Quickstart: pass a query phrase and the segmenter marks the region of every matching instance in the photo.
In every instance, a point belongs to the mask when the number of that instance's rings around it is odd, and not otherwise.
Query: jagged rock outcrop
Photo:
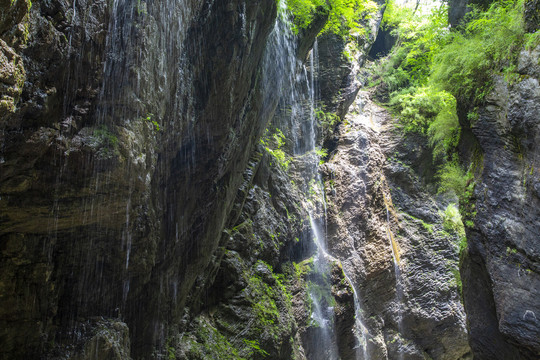
[[[468,356],[469,350],[465,325],[465,315],[458,291],[459,274],[457,275],[459,235],[445,232],[442,213],[450,200],[436,197],[428,192],[419,166],[424,160],[432,161],[425,140],[405,138],[395,129],[395,122],[387,112],[371,102],[367,93],[360,93],[350,113],[339,128],[339,140],[329,162],[324,165],[328,204],[328,235],[329,251],[340,260],[358,291],[363,310],[362,315],[367,330],[367,350],[371,359],[399,358],[422,359],[428,356],[434,359],[458,359]]]
[[[537,237],[540,232],[540,184],[539,180],[540,154],[540,120],[538,116],[540,109],[539,65],[540,51],[538,47],[534,49],[521,51],[518,64],[519,79],[510,84],[501,76],[495,77],[493,90],[486,100],[486,104],[477,109],[477,120],[465,122],[477,143],[475,155],[469,160],[475,165],[478,172],[472,203],[476,206],[467,233],[468,249],[461,268],[463,278],[465,307],[467,311],[472,351],[477,359],[534,359],[540,357],[540,301],[540,244]]]
[[[356,37],[355,41],[344,38],[340,35],[326,32],[317,38],[318,65],[318,74],[316,86],[318,90],[321,102],[325,111],[335,113],[340,119],[345,116],[357,93],[361,87],[361,83],[358,78],[358,74],[377,36],[384,12],[385,6],[384,1],[376,1],[378,10],[362,21],[365,33]],[[326,137],[330,134],[322,134]]]

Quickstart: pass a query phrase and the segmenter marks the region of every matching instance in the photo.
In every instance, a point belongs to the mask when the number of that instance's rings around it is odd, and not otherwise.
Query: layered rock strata
[[[343,123],[338,127],[339,139],[329,161],[324,167],[328,204],[328,233],[329,251],[339,259],[358,291],[362,311],[361,316],[367,329],[367,352],[371,359],[401,358],[408,359],[460,359],[469,356],[465,316],[459,293],[458,252],[459,234],[445,231],[443,212],[452,199],[441,198],[426,190],[426,178],[422,172],[425,165],[431,163],[431,154],[424,138],[403,137],[396,127],[396,120],[370,100],[369,93],[361,92]]]

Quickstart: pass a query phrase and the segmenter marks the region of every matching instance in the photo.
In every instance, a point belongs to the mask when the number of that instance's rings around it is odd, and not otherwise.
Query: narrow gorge
[[[448,360],[471,359],[539,359],[540,353],[540,4],[539,0],[420,2],[369,0],[0,0],[0,359],[147,359]]]

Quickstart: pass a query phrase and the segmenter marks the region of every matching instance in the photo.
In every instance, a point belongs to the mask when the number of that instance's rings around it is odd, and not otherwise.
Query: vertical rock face
[[[468,229],[468,252],[462,267],[464,286],[464,296],[471,338],[471,346],[478,359],[502,359],[515,358],[532,359],[540,357],[540,323],[538,316],[540,309],[540,277],[539,273],[540,257],[540,245],[538,238],[540,231],[540,205],[539,160],[540,124],[538,114],[540,110],[540,95],[538,83],[540,74],[538,62],[540,49],[524,50],[520,53],[518,69],[521,79],[509,85],[502,77],[495,78],[495,85],[486,105],[478,109],[478,119],[470,124],[470,130],[477,139],[481,155],[474,159],[480,170],[480,176],[475,188],[473,201],[477,212],[473,220],[475,225]]]
[[[442,212],[449,201],[435,197],[425,190],[424,176],[412,169],[422,169],[422,162],[431,162],[431,156],[422,138],[404,138],[396,131],[393,119],[382,109],[371,102],[367,93],[361,93],[339,129],[339,140],[329,163],[324,166],[328,203],[329,251],[339,259],[358,291],[363,311],[362,315],[367,331],[367,351],[372,359],[396,358],[415,359],[460,359],[468,356],[469,350],[465,325],[465,314],[458,294],[458,234],[444,231]]]
[[[230,210],[253,144],[260,136],[277,100],[267,100],[260,80],[264,48],[276,16],[276,1],[184,1],[180,2],[78,1],[58,1],[34,2],[18,0],[1,2],[1,119],[0,188],[2,270],[1,328],[2,358],[27,358],[48,352],[53,344],[74,343],[84,320],[96,315],[124,319],[130,327],[133,357],[147,356],[162,344],[171,325],[180,323],[187,295],[201,269],[209,263]]]

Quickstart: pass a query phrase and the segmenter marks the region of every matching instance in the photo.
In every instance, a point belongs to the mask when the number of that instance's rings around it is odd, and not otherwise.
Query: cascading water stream
[[[312,235],[316,248],[316,254],[314,259],[315,271],[324,278],[328,278],[332,262],[339,261],[328,253],[326,242],[327,225],[326,202],[322,181],[319,171],[320,156],[316,153],[317,135],[317,121],[315,115],[316,90],[315,86],[318,67],[318,54],[317,43],[316,41],[309,57],[309,71],[304,67],[299,80],[306,84],[299,87],[307,90],[308,98],[303,98],[301,94],[293,94],[290,99],[292,104],[291,115],[295,153],[305,162],[303,175],[305,184],[311,184],[305,188],[306,198],[309,198],[310,194],[321,194],[305,206],[309,216]],[[322,304],[320,291],[326,292],[323,297],[332,298],[330,282],[313,289],[309,289],[309,294],[313,305],[312,320],[319,325],[319,330],[316,359],[325,359],[336,360],[340,358],[338,348],[335,328],[333,320],[334,312],[333,307],[326,304]],[[361,360],[369,359],[367,349],[367,329],[362,320],[362,311],[358,293],[351,279],[343,268],[345,277],[353,289],[355,316],[355,322],[353,331],[357,342],[355,349],[356,359]],[[314,191],[308,187],[319,186],[318,191]],[[318,204],[321,210],[316,210]],[[300,118],[299,122],[295,117]]]
[[[272,35],[271,43],[273,48],[272,52],[278,56],[270,60],[274,64],[266,64],[268,82],[275,82],[272,87],[280,90],[280,108],[283,124],[275,124],[289,130],[292,141],[292,151],[298,162],[302,163],[300,176],[304,182],[303,191],[308,199],[309,186],[315,182],[317,177],[319,158],[315,155],[316,144],[315,97],[316,97],[315,78],[316,51],[312,51],[307,66],[303,65],[297,58],[297,39],[291,30],[285,2],[281,1],[279,10],[280,18]],[[330,276],[330,258],[326,252],[324,242],[325,238],[324,233],[316,226],[312,211],[313,203],[304,205],[311,222],[312,236],[317,248],[314,263],[315,280],[308,287],[312,311],[310,327],[314,330],[309,341],[306,345],[310,360],[339,360],[333,321],[333,308],[327,299],[332,298],[330,284],[327,280]],[[275,69],[275,63],[280,65]],[[278,84],[274,84],[278,78]]]
[[[319,172],[320,156],[316,153],[317,135],[317,121],[315,115],[316,91],[315,84],[319,66],[318,57],[318,44],[316,39],[310,55],[310,73],[308,85],[309,93],[309,131],[306,151],[310,151],[314,153],[311,162],[312,169],[310,182],[317,184],[320,189],[314,194],[320,194],[320,198],[315,200],[322,205],[322,221],[324,225],[324,232],[321,228],[320,224],[314,220],[314,215],[311,209],[308,210],[310,222],[314,240],[317,248],[316,261],[318,265],[318,270],[322,273],[329,272],[331,261],[339,261],[327,252],[327,206],[323,182]],[[368,331],[362,320],[362,313],[361,304],[356,287],[348,274],[346,269],[342,268],[345,277],[353,291],[355,315],[355,323],[353,331],[356,339],[355,354],[357,360],[369,360],[367,349],[367,337]],[[328,321],[324,324],[329,324],[327,337],[333,340],[328,352],[329,359],[339,359],[339,353],[337,348],[335,331],[332,321]],[[314,316],[322,316],[322,314],[317,314]],[[329,315],[333,315],[332,310]]]
[[[361,303],[355,286],[345,270],[344,269],[344,274],[353,291],[355,312],[355,327],[353,330],[356,340],[357,344],[355,348],[356,350],[355,354],[357,360],[369,360],[369,355],[367,349],[367,336],[368,332],[367,328],[362,320],[362,312]]]
[[[321,286],[316,291],[310,287],[309,295],[313,304],[312,320],[316,322],[320,329],[319,353],[324,350],[324,359],[335,360],[339,359],[333,316],[334,310],[328,303],[326,309],[319,303],[320,291],[326,292],[324,296],[328,298],[332,296],[330,284],[326,283]],[[309,216],[312,233],[314,241],[317,247],[317,251],[315,256],[314,263],[316,272],[324,277],[328,277],[330,272],[330,262],[335,260],[326,252],[325,237],[319,226],[315,222],[310,212]]]

